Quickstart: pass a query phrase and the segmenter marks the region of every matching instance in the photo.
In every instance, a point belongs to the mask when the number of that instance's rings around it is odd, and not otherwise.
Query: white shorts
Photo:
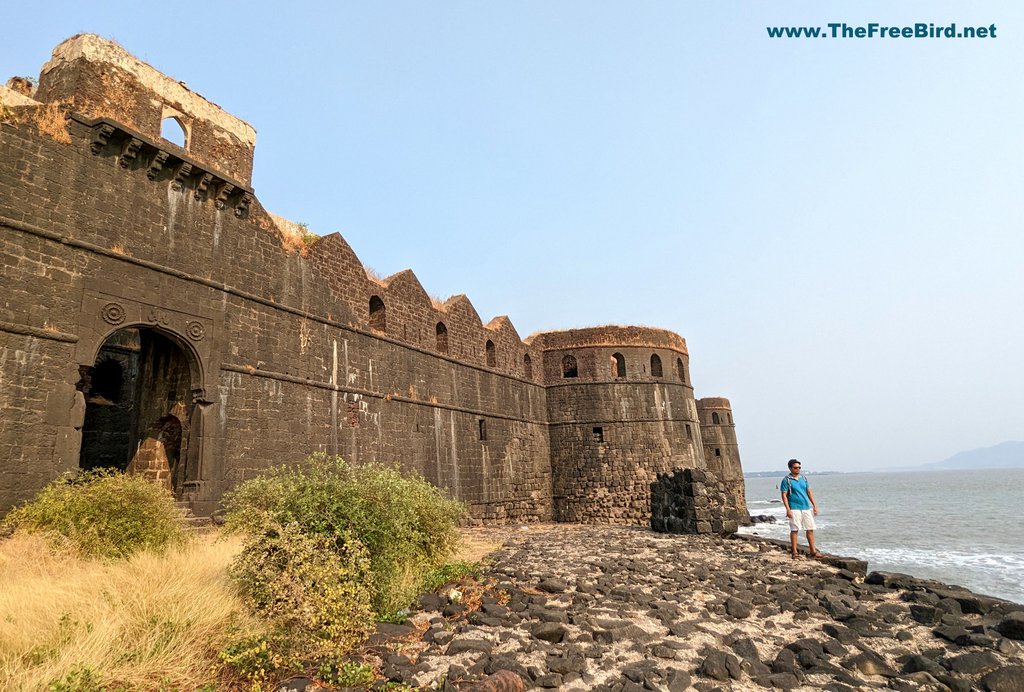
[[[794,509],[791,516],[789,519],[790,532],[813,530],[816,528],[813,510],[798,510]]]

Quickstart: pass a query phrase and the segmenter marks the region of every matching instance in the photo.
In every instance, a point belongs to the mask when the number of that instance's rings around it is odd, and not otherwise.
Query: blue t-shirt
[[[790,509],[795,510],[808,510],[812,508],[808,495],[809,483],[804,475],[797,479],[788,474],[780,484],[780,490],[787,495]]]

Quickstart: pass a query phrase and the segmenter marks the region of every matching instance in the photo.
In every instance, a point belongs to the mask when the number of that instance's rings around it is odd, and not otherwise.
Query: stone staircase
[[[202,531],[213,527],[214,525],[209,517],[198,517],[193,513],[190,501],[176,501],[175,504],[179,514],[177,521],[188,531]]]

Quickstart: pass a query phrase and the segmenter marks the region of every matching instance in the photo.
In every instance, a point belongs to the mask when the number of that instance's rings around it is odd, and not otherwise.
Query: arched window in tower
[[[496,352],[494,343],[491,340],[487,340],[485,345],[486,365],[489,367],[496,367]]]
[[[656,377],[661,378],[663,375],[662,363],[660,357],[656,354],[652,354],[650,361],[651,373],[652,377]]]
[[[622,378],[626,376],[626,365],[624,357],[621,353],[614,353],[611,357],[611,373],[614,378]]]
[[[371,329],[382,332],[386,332],[386,307],[382,299],[378,296],[374,295],[369,299],[369,324]]]
[[[684,383],[686,382],[685,371],[685,367],[683,362],[681,358],[677,358],[676,363],[677,376],[680,381]]]
[[[729,424],[732,425],[733,423],[731,413],[727,413],[727,419]]]
[[[562,360],[562,374],[563,378],[574,378],[578,377],[578,367],[576,358],[571,355],[565,355]]]
[[[721,420],[719,415],[717,412],[713,412],[712,415],[712,423],[715,424],[720,424]]]
[[[161,138],[178,146],[184,149],[187,149],[187,136],[185,127],[179,119],[175,117],[167,117],[162,120],[161,125]]]
[[[524,372],[524,376],[528,379],[532,379],[533,375],[532,370],[532,360],[528,354],[524,354],[523,360]]]
[[[448,334],[447,329],[443,322],[438,322],[436,326],[436,348],[439,353],[445,354],[449,353]]]

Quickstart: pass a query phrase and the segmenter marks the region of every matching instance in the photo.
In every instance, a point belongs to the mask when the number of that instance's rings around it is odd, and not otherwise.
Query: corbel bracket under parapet
[[[183,189],[192,172],[193,164],[183,161],[178,164],[175,170],[170,184],[174,190],[179,191]]]
[[[147,172],[147,177],[151,180],[156,180],[170,156],[168,152],[157,150],[150,162]]]
[[[245,191],[240,197],[235,207],[234,212],[235,216],[239,218],[244,218],[248,216],[250,206],[253,200],[253,195]]]
[[[93,138],[91,144],[91,150],[94,155],[98,155],[104,148],[115,131],[115,129],[112,125],[104,123],[100,123],[93,127]]]
[[[233,184],[226,182],[221,182],[215,197],[215,204],[218,209],[224,209],[228,198],[231,196],[235,189]]]
[[[128,137],[122,145],[121,153],[119,157],[119,163],[122,168],[128,168],[137,157],[142,146],[143,142],[137,138],[133,137]]]
[[[194,194],[194,198],[197,200],[202,200],[205,195],[210,184],[213,179],[213,175],[208,172],[201,172],[197,178],[196,187]]]
[[[72,114],[71,118],[91,129],[92,135],[90,146],[93,155],[116,154],[120,167],[129,170],[136,160],[148,161],[145,167],[147,179],[154,181],[166,179],[165,170],[170,170],[170,185],[177,192],[191,187],[197,200],[212,198],[217,209],[232,208],[236,217],[243,218],[247,216],[254,197],[250,187],[208,168],[202,163],[191,158],[187,151],[162,140],[155,140],[115,121],[105,118],[88,119],[79,114]]]

